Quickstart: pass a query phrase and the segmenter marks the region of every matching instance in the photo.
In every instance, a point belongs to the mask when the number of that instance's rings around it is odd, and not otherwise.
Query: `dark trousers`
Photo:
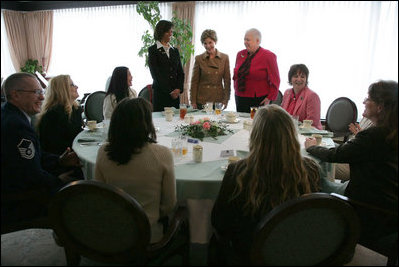
[[[259,97],[242,97],[235,95],[236,104],[236,108],[237,112],[243,112],[250,113],[250,107],[256,107],[260,106],[260,104],[267,96],[267,95]]]

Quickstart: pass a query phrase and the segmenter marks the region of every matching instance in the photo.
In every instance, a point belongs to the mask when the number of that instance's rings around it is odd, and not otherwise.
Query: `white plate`
[[[240,120],[241,119],[237,118],[232,122],[225,119],[221,121],[223,122],[226,123],[233,123],[234,124],[240,122]]]
[[[228,167],[227,165],[222,165],[224,166],[221,166],[222,171],[226,171]]]

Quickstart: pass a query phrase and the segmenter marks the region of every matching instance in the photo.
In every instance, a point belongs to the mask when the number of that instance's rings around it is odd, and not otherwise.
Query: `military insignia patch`
[[[22,139],[20,143],[17,146],[22,158],[28,159],[32,159],[34,157],[35,153],[35,149],[33,144],[32,141],[26,139]]]

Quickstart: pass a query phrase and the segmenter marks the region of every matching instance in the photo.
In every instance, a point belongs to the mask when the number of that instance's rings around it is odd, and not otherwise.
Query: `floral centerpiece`
[[[227,135],[227,133],[233,133],[232,129],[228,129],[226,124],[217,122],[216,121],[212,121],[208,118],[203,118],[191,123],[188,125],[182,125],[176,126],[175,130],[182,133],[182,134],[191,136],[191,137],[200,139],[202,141],[206,137],[211,137],[217,140],[216,136]]]

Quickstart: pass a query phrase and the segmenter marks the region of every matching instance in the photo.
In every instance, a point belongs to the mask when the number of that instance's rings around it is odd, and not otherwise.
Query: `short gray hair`
[[[11,75],[5,80],[2,86],[3,93],[5,94],[7,100],[10,99],[10,92],[13,90],[18,90],[23,89],[26,85],[26,79],[30,78],[37,79],[36,76],[30,73],[23,72],[19,72]]]
[[[261,33],[258,29],[254,28],[252,28],[248,30],[247,29],[246,34],[250,33],[251,34],[257,39],[259,39],[259,43],[261,43],[261,39],[262,39]]]

